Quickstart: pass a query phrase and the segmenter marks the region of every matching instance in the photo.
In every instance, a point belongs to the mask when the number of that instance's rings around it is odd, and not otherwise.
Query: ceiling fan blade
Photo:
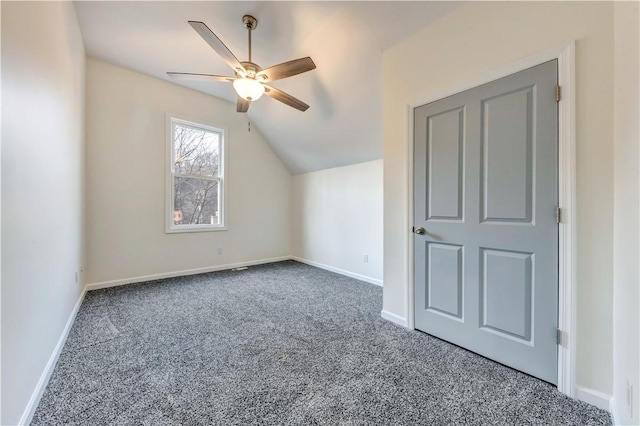
[[[265,90],[265,94],[283,103],[301,111],[306,111],[310,106],[296,98],[280,90],[270,86],[264,84]]]
[[[315,69],[316,65],[310,57],[305,57],[276,65],[261,71],[256,75],[260,76],[264,75],[267,79],[267,81],[273,81],[285,78],[306,72]]]
[[[251,102],[246,100],[238,95],[237,104],[237,112],[246,113],[248,110]]]
[[[217,53],[221,56],[224,61],[235,71],[240,71],[243,73],[247,73],[244,67],[226,46],[203,22],[197,21],[187,21],[194,29],[213,49]]]
[[[213,75],[193,73],[167,72],[168,75],[176,79],[185,80],[205,81],[224,82],[232,82],[236,78],[227,76]]]

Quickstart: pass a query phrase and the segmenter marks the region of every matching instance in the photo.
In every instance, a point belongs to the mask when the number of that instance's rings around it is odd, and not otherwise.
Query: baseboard
[[[382,310],[381,313],[381,317],[386,320],[390,321],[403,327],[407,327],[407,323],[406,318],[405,318],[384,310]]]
[[[617,405],[614,397],[611,397],[610,402],[609,411],[611,415],[612,420],[612,424],[615,426],[620,424],[618,420],[617,411]]]
[[[192,275],[231,269],[240,267],[251,266],[282,261],[291,260],[292,256],[282,256],[279,257],[229,264],[185,270],[163,273],[141,276],[121,279],[88,284],[85,289],[88,291],[136,283],[156,280],[161,279]]]
[[[383,286],[383,281],[381,280],[370,277],[352,272],[313,261],[306,259],[294,256],[292,256],[291,259],[299,262],[340,274],[352,278],[379,286]]]
[[[575,391],[575,398],[584,402],[588,403],[604,410],[609,411],[611,403],[611,396],[595,390],[578,386],[576,386]]]
[[[44,369],[19,422],[19,425],[29,425],[42,396],[47,386],[54,369],[72,326],[87,291],[86,286],[81,293],[68,319],[60,337]]]

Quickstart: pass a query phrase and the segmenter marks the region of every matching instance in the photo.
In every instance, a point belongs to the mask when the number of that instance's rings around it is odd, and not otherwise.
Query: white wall
[[[84,122],[84,86],[85,54],[73,4],[69,2],[2,2],[2,206],[2,415],[0,423],[10,426],[19,422],[82,291],[81,283],[75,283],[75,274],[82,265],[83,242]]]
[[[292,252],[295,257],[312,264],[382,285],[382,209],[383,205],[382,192],[383,160],[377,160],[359,164],[297,175],[293,177],[292,216]],[[368,262],[363,261],[365,252],[368,256]]]
[[[87,59],[87,246],[87,282],[93,284],[143,277],[290,255],[290,211],[291,175],[268,146],[255,126],[248,133],[247,116],[236,112],[234,104],[145,75],[92,59]],[[227,231],[171,234],[165,234],[165,112],[170,112],[186,118],[228,128],[227,141],[226,186],[228,198],[226,213]],[[223,255],[217,255],[217,247],[223,248]]]
[[[640,273],[639,265],[640,255],[639,244],[640,220],[639,197],[640,182],[639,177],[640,162],[639,99],[640,93],[639,78],[640,74],[639,57],[639,30],[640,12],[637,2],[615,2],[615,111],[614,120],[615,142],[615,175],[614,246],[613,349],[613,393],[616,419],[619,424],[640,424],[640,360],[639,343],[640,323],[638,314]],[[633,386],[634,404],[632,412],[627,397],[627,381]]]
[[[613,174],[613,2],[472,2],[459,8],[385,52],[383,59],[384,154],[384,310],[405,318],[405,284],[407,280],[407,249],[410,233],[406,222],[408,201],[407,128],[407,105],[441,91],[461,84],[485,72],[576,39],[577,95],[577,310],[577,384],[609,395],[612,391],[612,363]]]

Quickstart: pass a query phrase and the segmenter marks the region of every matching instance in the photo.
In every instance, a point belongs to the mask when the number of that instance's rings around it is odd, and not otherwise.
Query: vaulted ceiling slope
[[[229,108],[235,108],[236,96],[231,84],[210,82],[174,81],[165,73],[171,71],[232,75],[229,67],[200,37],[186,22],[192,20],[205,22],[241,61],[247,60],[247,33],[242,23],[242,15],[251,14],[260,21],[253,35],[253,60],[264,68],[299,57],[311,56],[317,66],[315,70],[272,84],[309,104],[311,108],[303,113],[266,97],[252,104],[247,118],[257,127],[290,171],[295,174],[357,163],[382,158],[382,51],[457,7],[455,2],[342,2],[312,1],[290,2],[243,1],[149,2],[80,1],[75,3],[87,55],[231,101]]]

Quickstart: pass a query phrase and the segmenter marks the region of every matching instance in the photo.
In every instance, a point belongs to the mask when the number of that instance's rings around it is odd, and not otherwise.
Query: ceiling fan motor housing
[[[252,78],[256,78],[257,73],[258,73],[263,70],[260,66],[252,62],[245,61],[241,62],[241,63],[247,72],[246,77]],[[241,76],[236,71],[236,77],[240,78]]]

